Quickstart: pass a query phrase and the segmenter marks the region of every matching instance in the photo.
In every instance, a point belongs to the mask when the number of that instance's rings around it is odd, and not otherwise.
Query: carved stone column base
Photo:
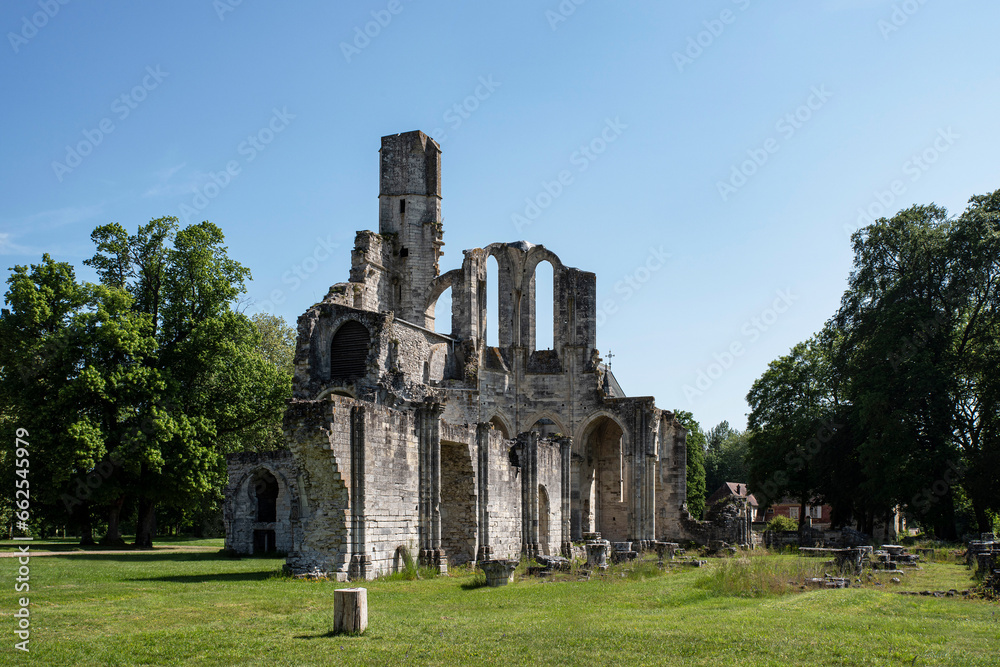
[[[505,586],[512,581],[513,574],[520,561],[512,560],[500,559],[498,560],[488,560],[480,563],[479,567],[483,570],[486,575],[488,586],[493,587]]]
[[[428,550],[422,550],[420,554],[420,562],[422,566],[431,567],[438,570],[440,574],[447,574],[447,558],[443,549],[430,549]]]

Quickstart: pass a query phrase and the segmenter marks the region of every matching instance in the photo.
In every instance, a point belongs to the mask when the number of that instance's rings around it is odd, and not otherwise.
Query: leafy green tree
[[[207,221],[178,230],[176,218],[157,218],[130,236],[118,223],[101,226],[91,234],[99,252],[85,263],[97,269],[103,283],[131,294],[136,312],[148,320],[146,332],[156,341],[156,353],[141,362],[156,373],[159,381],[138,411],[145,427],[124,440],[117,470],[138,499],[139,517],[136,541],[139,546],[151,545],[157,505],[187,506],[202,503],[207,495],[218,499],[225,482],[225,453],[255,446],[267,438],[270,426],[278,419],[290,386],[287,375],[260,354],[261,334],[252,321],[232,309],[250,275],[247,269],[228,257],[221,230]]]
[[[746,462],[748,435],[730,427],[726,420],[710,429],[706,437],[706,448],[705,461],[707,494],[711,495],[726,482],[748,483]]]
[[[8,280],[7,307],[0,315],[0,387],[3,403],[10,411],[9,428],[26,428],[30,434],[31,476],[46,483],[31,485],[34,512],[71,520],[83,526],[85,542],[90,540],[91,503],[101,504],[116,496],[116,486],[101,473],[114,467],[108,462],[124,429],[135,427],[138,408],[156,381],[155,374],[139,362],[153,352],[155,342],[141,334],[147,320],[132,310],[130,296],[120,290],[77,282],[71,266],[44,256],[41,265],[16,266]]]
[[[294,372],[293,362],[296,344],[296,330],[288,325],[282,317],[264,313],[257,313],[251,318],[259,333],[260,339],[258,350],[260,355],[278,370],[286,387],[286,398],[291,397],[291,384]],[[263,451],[288,448],[283,436],[281,416],[278,415],[262,428],[261,438],[255,442],[256,446],[252,447],[247,443],[246,449],[256,448]]]
[[[293,361],[296,347],[296,330],[288,324],[282,317],[266,313],[258,313],[250,317],[260,334],[258,349],[261,356],[286,374],[292,375],[294,371]]]
[[[695,518],[700,519],[704,513],[706,498],[706,489],[704,459],[706,443],[706,437],[699,424],[694,418],[692,412],[677,410],[674,417],[689,431],[687,438],[687,503],[690,514]]]
[[[801,503],[800,521],[804,521],[804,507],[821,493],[821,478],[818,472],[817,460],[825,445],[833,439],[837,426],[833,419],[833,403],[826,379],[829,373],[829,363],[821,347],[813,340],[795,346],[789,354],[770,363],[766,372],[755,382],[747,396],[751,411],[748,419],[749,441],[749,485],[760,503],[766,505],[776,502],[786,495],[796,499]]]
[[[956,225],[943,208],[932,206],[914,206],[888,219],[882,219],[853,235],[855,265],[835,323],[844,333],[843,366],[859,439],[857,458],[864,478],[860,490],[873,510],[889,512],[893,507],[907,505],[920,519],[934,525],[937,537],[955,539],[955,490],[962,477],[962,454],[955,437],[957,399],[961,391],[966,321],[969,315],[969,290],[956,280],[958,267],[951,239]]]
[[[219,503],[226,476],[225,453],[258,447],[272,437],[290,390],[290,376],[279,357],[265,357],[262,331],[248,318],[232,309],[250,273],[227,255],[220,229],[208,222],[178,230],[176,218],[161,218],[143,226],[131,237],[119,224],[104,225],[92,233],[99,252],[86,263],[96,268],[102,284],[77,283],[72,267],[45,256],[39,265],[15,267],[8,280],[7,305],[0,316],[0,405],[4,409],[3,429],[26,428],[32,434],[32,476],[47,482],[36,487],[32,509],[50,519],[76,522],[88,537],[96,508],[107,522],[106,542],[120,541],[119,522],[123,508],[138,507],[137,545],[151,546],[157,508],[204,508]]]
[[[962,486],[972,506],[979,532],[992,532],[991,514],[1000,511],[1000,377],[996,371],[1000,362],[1000,191],[986,195],[973,197],[967,209],[955,222],[949,238],[949,254],[952,259],[952,276],[949,280],[947,297],[956,311],[956,330],[951,339],[956,377],[954,436],[963,457]]]

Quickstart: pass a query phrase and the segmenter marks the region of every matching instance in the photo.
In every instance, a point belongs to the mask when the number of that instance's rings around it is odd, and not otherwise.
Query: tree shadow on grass
[[[112,561],[123,562],[188,562],[229,561],[234,560],[218,553],[174,552],[164,552],[134,551],[136,552],[121,554],[75,553],[62,554],[56,558],[70,557],[76,560]]]
[[[319,639],[331,638],[340,637],[346,637],[346,635],[341,635],[332,630],[325,633],[313,635],[298,635],[293,637],[296,639],[302,639],[306,640]]]
[[[181,575],[154,577],[133,578],[129,581],[153,581],[190,584],[197,583],[224,582],[262,581],[282,574],[278,571],[243,572],[189,575]]]
[[[314,635],[298,635],[293,637],[296,639],[302,639],[306,640],[319,639],[327,639],[336,638],[344,640],[354,639],[363,637],[370,638],[370,636],[365,633],[358,634],[356,633],[345,633],[333,631],[332,630],[328,632]]]

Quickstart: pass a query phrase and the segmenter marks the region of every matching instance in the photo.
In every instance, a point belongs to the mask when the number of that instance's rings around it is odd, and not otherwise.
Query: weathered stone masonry
[[[283,422],[288,445],[301,472],[288,563],[296,572],[316,568],[341,578],[368,578],[400,568],[408,555],[440,568],[476,560],[563,553],[586,532],[600,531],[607,539],[640,543],[685,536],[686,434],[671,412],[658,409],[650,397],[624,397],[610,379],[596,347],[596,275],[563,265],[551,250],[525,242],[497,243],[465,251],[461,267],[442,274],[439,269],[443,232],[441,220],[441,151],[422,131],[382,137],[378,232],[357,232],[349,282],[334,285],[327,296],[299,317],[293,394]],[[536,298],[535,269],[544,260],[553,265],[553,350],[535,349]],[[498,313],[487,313],[487,259],[498,262]],[[451,322],[435,316],[436,301],[449,288],[453,296]],[[486,327],[496,318],[499,346],[486,345]]]

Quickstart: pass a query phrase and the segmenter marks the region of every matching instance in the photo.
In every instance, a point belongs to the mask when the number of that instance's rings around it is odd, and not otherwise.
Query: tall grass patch
[[[696,580],[696,586],[718,595],[748,598],[757,598],[791,593],[800,590],[806,578],[824,577],[824,562],[820,560],[794,556],[772,556],[764,554],[743,554],[736,557],[718,561],[710,571]]]

